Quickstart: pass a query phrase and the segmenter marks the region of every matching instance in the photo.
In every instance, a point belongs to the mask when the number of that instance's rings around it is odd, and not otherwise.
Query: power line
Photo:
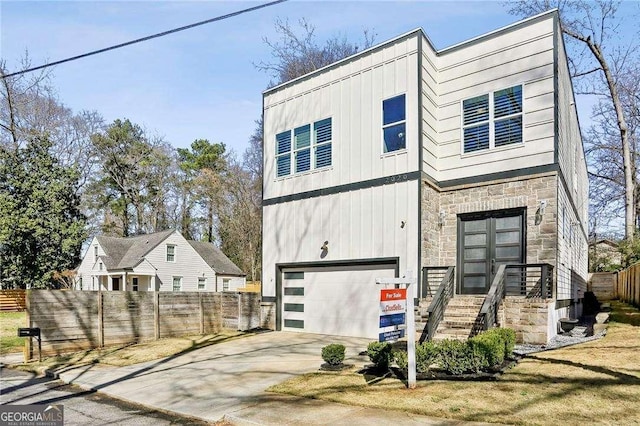
[[[149,40],[167,35],[189,29],[206,24],[226,19],[263,8],[285,2],[288,0],[277,0],[271,2],[227,14],[188,25],[166,31],[141,38],[83,54],[46,64],[7,74],[2,76],[4,78],[15,76],[76,60],[101,53]]]

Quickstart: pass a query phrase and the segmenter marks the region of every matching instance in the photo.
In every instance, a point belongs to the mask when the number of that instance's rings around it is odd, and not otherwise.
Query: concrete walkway
[[[261,424],[265,425],[302,424],[316,425],[325,424],[346,424],[353,425],[378,423],[411,424],[463,424],[455,422],[383,410],[375,410],[264,392],[268,387],[300,374],[317,370],[322,362],[320,354],[322,347],[330,343],[343,343],[347,348],[345,362],[361,366],[368,362],[368,357],[357,355],[365,349],[370,340],[365,339],[282,332],[270,332],[203,348],[180,355],[125,367],[111,367],[96,365],[78,367],[59,373],[59,377],[66,382],[102,392],[108,395],[152,407],[213,421],[224,419],[235,424]]]

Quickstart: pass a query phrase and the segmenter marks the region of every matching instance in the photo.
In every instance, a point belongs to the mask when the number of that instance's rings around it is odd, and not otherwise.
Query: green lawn
[[[25,338],[17,337],[17,328],[26,326],[26,312],[0,312],[0,354],[16,352],[22,352],[23,350]]]
[[[526,358],[495,382],[437,381],[420,381],[416,390],[407,390],[404,383],[392,378],[367,382],[367,377],[353,371],[340,373],[312,373],[294,378],[268,389],[270,391],[367,407],[393,409],[436,417],[464,421],[495,422],[522,425],[566,424],[571,425],[600,423],[611,424],[640,424],[640,313],[637,309],[618,302],[612,302],[613,313],[607,335],[595,341],[539,353]]]

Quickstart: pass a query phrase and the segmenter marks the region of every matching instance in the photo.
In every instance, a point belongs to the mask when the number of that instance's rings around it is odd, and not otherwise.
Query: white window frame
[[[525,102],[525,85],[522,83],[505,87],[486,93],[477,94],[477,95],[465,98],[460,101],[460,127],[461,139],[460,151],[461,155],[466,156],[490,152],[495,150],[499,150],[519,147],[524,145],[524,134],[525,124],[524,120]],[[496,121],[500,121],[520,116],[522,125],[522,142],[503,145],[498,147],[495,146],[495,122],[496,122],[494,110],[494,95],[497,91],[519,87],[521,88],[522,102],[522,112],[499,117]],[[488,95],[489,114],[488,121],[476,122],[468,125],[464,125],[464,101],[475,98]],[[465,152],[465,147],[464,130],[467,128],[476,127],[488,123],[489,125],[489,148],[467,152]]]
[[[381,141],[381,156],[385,156],[392,155],[405,152],[407,151],[407,109],[407,96],[406,92],[402,92],[385,98],[381,100],[380,107],[380,123],[382,123],[381,131],[380,132],[381,138],[380,143]],[[400,124],[404,124],[405,128],[405,147],[401,149],[390,151],[385,151],[384,129],[395,126]],[[384,125],[384,102],[395,98],[399,97],[404,95],[405,109],[404,119]]]
[[[197,280],[197,289],[201,291],[206,290],[207,282],[207,278],[205,277],[198,277]],[[201,281],[203,285],[202,286],[201,288]]]
[[[172,291],[174,292],[178,292],[182,291],[182,285],[183,277],[181,276],[173,276],[172,279]],[[179,282],[179,287],[176,291],[176,287],[175,285],[177,279]]]
[[[132,277],[132,291],[139,291],[139,278],[137,277]]]
[[[94,262],[97,261],[99,256],[98,251],[98,245],[96,245],[98,244],[94,245]]]
[[[165,259],[168,262],[175,263],[177,258],[177,246],[174,244],[167,244],[165,254],[166,254]],[[169,249],[172,247],[173,251],[170,256],[174,256],[172,260],[169,260],[169,255],[170,257]]]
[[[227,278],[223,278],[223,291],[229,291],[230,285],[230,283],[231,279]]]

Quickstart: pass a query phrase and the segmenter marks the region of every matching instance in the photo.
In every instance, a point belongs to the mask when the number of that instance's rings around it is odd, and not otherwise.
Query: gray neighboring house
[[[217,248],[213,244],[186,240],[179,231],[172,230],[124,238],[119,237],[97,236],[93,238],[77,271],[76,290],[131,291],[235,291],[246,284],[246,275]]]

